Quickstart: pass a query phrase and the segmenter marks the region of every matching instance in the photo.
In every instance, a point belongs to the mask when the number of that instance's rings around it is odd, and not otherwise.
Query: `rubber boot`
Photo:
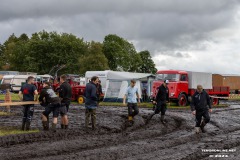
[[[46,131],[50,129],[49,128],[48,121],[42,121],[43,129],[44,130]]]
[[[198,134],[200,133],[200,127],[195,127],[195,133]]]
[[[164,121],[164,114],[163,116],[162,114],[160,119],[163,124],[167,123]]]
[[[65,125],[63,124],[61,124],[61,129],[65,129]]]
[[[26,123],[26,131],[29,131],[30,129],[30,123],[32,122],[28,121]]]
[[[64,129],[68,129],[68,125],[66,125],[65,124]]]
[[[133,117],[132,116],[128,116],[128,125],[131,126],[133,125]]]
[[[52,129],[50,129],[54,132],[56,132],[56,125],[58,124],[52,123]]]
[[[25,129],[26,122],[24,121],[23,120],[21,130],[24,131]]]
[[[202,120],[200,126],[200,128],[202,132],[203,133],[207,132],[204,130],[205,124],[206,126],[205,120]]]
[[[93,114],[91,118],[92,124],[92,130],[95,130],[96,128],[96,116],[94,115]]]

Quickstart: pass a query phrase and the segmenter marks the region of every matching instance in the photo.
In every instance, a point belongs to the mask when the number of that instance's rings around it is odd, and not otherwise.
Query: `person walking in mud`
[[[27,79],[27,83],[21,86],[21,88],[19,92],[19,99],[22,101],[34,101],[34,95],[36,95],[36,99],[37,101],[37,96],[38,94],[36,86],[34,84],[34,77],[30,76]],[[23,105],[23,112],[22,125],[21,129],[24,130],[30,130],[30,126],[34,112],[34,104],[31,104],[27,105]]]
[[[203,89],[202,85],[197,85],[197,89],[195,93],[193,94],[191,103],[190,103],[192,114],[195,115],[196,119],[195,131],[197,134],[200,132],[200,128],[203,133],[205,132],[204,127],[210,120],[209,112],[213,112],[212,111],[211,107],[212,109],[210,98],[207,92],[204,90]]]
[[[55,93],[51,87],[50,82],[44,82],[43,84],[43,88],[40,94],[39,99],[40,104],[45,107],[45,111],[43,111],[42,115],[42,119],[43,129],[45,130],[49,130],[49,124],[48,117],[51,112],[53,112],[53,118],[52,127],[52,131],[56,131],[57,120],[59,113],[59,109],[61,105],[61,101],[60,99]]]
[[[163,84],[159,87],[158,86],[158,91],[156,96],[153,102],[154,106],[155,104],[156,106],[154,113],[151,115],[150,116],[150,120],[155,114],[159,114],[161,111],[161,117],[160,119],[163,124],[165,124],[166,123],[164,119],[165,117],[165,113],[167,109],[167,104],[169,101],[169,91],[168,86],[169,80],[164,80]]]
[[[135,80],[131,80],[130,86],[127,89],[125,94],[123,98],[123,104],[125,107],[126,103],[126,99],[127,99],[128,115],[128,120],[132,125],[133,123],[133,117],[137,115],[139,112],[139,110],[137,104],[137,100],[138,98],[138,103],[140,103],[140,97],[138,92],[138,88],[135,86],[136,82]]]
[[[61,107],[59,108],[61,117],[61,129],[68,129],[68,121],[67,112],[68,112],[71,101],[72,93],[72,89],[70,85],[67,81],[67,76],[65,75],[61,75],[60,78],[60,83],[61,83],[59,91],[59,96],[61,100]]]
[[[94,76],[90,79],[92,80],[86,85],[84,96],[85,95],[85,126],[88,130],[89,122],[90,116],[91,118],[92,129],[95,130],[96,128],[96,111],[98,98],[97,97],[97,88],[96,86],[99,80],[100,79],[96,76]]]

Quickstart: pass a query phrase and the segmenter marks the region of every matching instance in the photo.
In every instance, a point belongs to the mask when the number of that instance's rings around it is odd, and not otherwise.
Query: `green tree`
[[[151,73],[155,74],[157,71],[156,67],[155,69],[155,65],[154,61],[153,61],[149,51],[146,50],[144,51],[139,52],[139,54],[141,58],[142,62],[139,69],[139,72],[144,73]]]
[[[81,74],[85,74],[86,71],[101,71],[109,69],[108,62],[107,58],[105,56],[102,51],[102,44],[97,42],[92,41],[92,42],[88,44],[88,51],[85,55],[81,56],[79,60],[80,66],[80,72]]]
[[[103,52],[108,60],[108,64],[111,70],[124,71],[130,71],[134,72],[138,71],[139,68],[138,68],[141,63],[141,59],[139,55],[137,54],[136,50],[133,45],[126,40],[116,35],[109,34],[104,38],[103,45]]]

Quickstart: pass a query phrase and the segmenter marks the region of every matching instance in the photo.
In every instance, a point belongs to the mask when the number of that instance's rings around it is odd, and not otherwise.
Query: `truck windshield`
[[[156,76],[156,80],[163,80],[167,79],[171,81],[179,81],[179,79],[180,75],[178,74],[157,74]]]

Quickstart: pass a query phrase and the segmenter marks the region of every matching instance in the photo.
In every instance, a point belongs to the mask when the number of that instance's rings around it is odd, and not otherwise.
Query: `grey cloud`
[[[174,57],[176,52],[182,53],[185,50],[204,50],[207,46],[202,41],[214,41],[216,38],[211,36],[211,32],[221,28],[228,27],[234,23],[234,16],[239,3],[238,0],[186,0],[123,0],[119,1],[107,0],[43,0],[26,0],[22,1],[16,0],[2,0],[0,7],[0,28],[1,34],[0,41],[3,42],[12,33],[20,34],[25,33],[29,34],[43,30],[52,31],[65,32],[72,33],[87,40],[91,40],[102,41],[105,35],[110,34],[116,34],[130,40],[137,42],[136,47],[139,50],[149,50],[154,56],[160,53],[166,53]],[[181,57],[188,57],[186,54]]]

